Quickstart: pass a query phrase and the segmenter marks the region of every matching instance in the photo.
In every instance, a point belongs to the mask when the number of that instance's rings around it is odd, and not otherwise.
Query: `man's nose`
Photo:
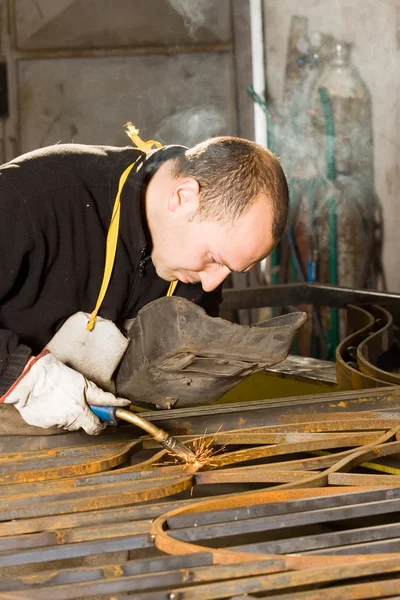
[[[231,272],[226,266],[221,265],[217,268],[204,271],[200,272],[200,279],[202,287],[205,292],[210,292],[217,288],[226,278]]]

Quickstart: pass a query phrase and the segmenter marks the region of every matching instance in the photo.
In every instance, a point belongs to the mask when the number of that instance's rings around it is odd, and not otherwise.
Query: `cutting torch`
[[[184,462],[190,464],[196,462],[196,456],[192,451],[179,441],[160,428],[156,426],[142,417],[135,413],[122,408],[97,406],[90,405],[92,412],[102,421],[110,425],[118,425],[118,420],[124,420],[142,429],[151,435],[163,447],[171,454],[175,456]]]

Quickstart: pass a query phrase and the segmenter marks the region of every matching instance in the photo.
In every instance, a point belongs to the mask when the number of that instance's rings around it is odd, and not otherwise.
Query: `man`
[[[281,236],[286,222],[288,198],[287,183],[278,159],[264,148],[250,141],[232,137],[221,137],[208,140],[190,149],[180,146],[169,146],[146,153],[130,147],[121,148],[70,144],[56,145],[26,154],[0,167],[1,218],[0,223],[0,394],[2,402],[18,409],[24,421],[36,427],[47,428],[54,426],[70,430],[82,428],[89,434],[97,434],[103,427],[87,405],[123,405],[128,402],[100,389],[78,372],[69,368],[44,348],[70,316],[81,311],[90,312],[95,305],[103,275],[106,239],[118,186],[122,187],[120,201],[121,215],[115,260],[110,281],[99,314],[121,328],[125,320],[133,318],[144,305],[166,294],[170,281],[179,280],[175,293],[199,304],[212,316],[217,316],[221,295],[221,284],[232,271],[246,272],[271,252]],[[121,175],[133,163],[123,188]]]

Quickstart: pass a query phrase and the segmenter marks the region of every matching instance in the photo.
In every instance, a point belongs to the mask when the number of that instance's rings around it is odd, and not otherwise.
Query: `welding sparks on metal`
[[[213,466],[211,459],[218,454],[224,450],[225,444],[218,449],[215,448],[215,444],[216,438],[221,428],[221,425],[216,432],[210,436],[207,436],[207,432],[206,430],[202,436],[196,438],[193,442],[193,451],[196,457],[196,465],[200,468],[206,465]]]
[[[174,438],[174,442],[177,444],[181,444],[185,450],[191,453],[186,459],[179,456],[179,450],[174,446],[172,453],[164,442],[162,445],[168,450],[168,454],[173,458],[175,464],[177,458],[181,458],[186,464],[196,471],[205,466],[215,466],[211,459],[224,450],[225,444],[217,449],[214,444],[221,427],[213,434],[207,435],[207,430],[201,435],[188,442],[191,446],[190,449]],[[165,463],[160,463],[159,467],[165,465]]]

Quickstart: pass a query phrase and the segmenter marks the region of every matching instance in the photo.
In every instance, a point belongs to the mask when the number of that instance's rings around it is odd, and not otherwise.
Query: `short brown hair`
[[[200,203],[196,216],[202,220],[219,220],[232,222],[242,215],[254,202],[261,193],[266,195],[272,205],[274,214],[272,232],[274,240],[279,240],[285,228],[288,209],[288,187],[285,175],[278,159],[273,153],[253,141],[227,136],[212,138],[198,144],[173,160],[171,166],[171,173],[173,177],[190,176],[197,180],[200,187]]]

